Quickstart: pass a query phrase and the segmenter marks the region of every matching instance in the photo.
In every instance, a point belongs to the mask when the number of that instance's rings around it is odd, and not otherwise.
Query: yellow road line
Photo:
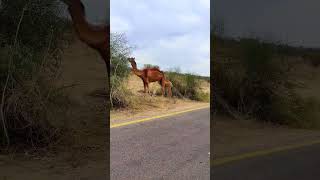
[[[261,156],[265,156],[273,153],[290,150],[299,148],[307,146],[315,145],[316,144],[320,144],[320,140],[316,140],[308,142],[294,145],[282,146],[284,147],[278,147],[273,149],[257,151],[253,152],[246,153],[239,155],[233,156],[217,159],[213,159],[213,166],[218,166],[222,165],[235,161],[257,157]]]
[[[211,107],[209,106],[203,106],[201,107],[195,108],[181,111],[170,113],[162,115],[155,116],[141,119],[125,122],[124,123],[112,124],[111,123],[110,128],[113,128],[125,126],[132,124],[133,124],[149,121],[155,119],[156,119],[172,116],[184,113],[193,111],[203,109]]]

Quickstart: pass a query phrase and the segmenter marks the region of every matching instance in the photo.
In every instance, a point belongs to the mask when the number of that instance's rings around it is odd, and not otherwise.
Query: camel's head
[[[128,61],[131,63],[135,62],[135,58],[134,57],[130,57],[129,56]]]
[[[80,1],[82,0],[62,0],[62,2],[63,2],[67,5],[70,12],[79,11],[84,15],[85,15],[85,8],[82,2]]]
[[[130,63],[133,69],[136,69],[137,67],[135,60],[135,58],[134,57],[130,57],[129,59],[128,57],[128,60]]]
[[[136,65],[135,58],[133,57],[129,57],[128,60],[132,65]]]

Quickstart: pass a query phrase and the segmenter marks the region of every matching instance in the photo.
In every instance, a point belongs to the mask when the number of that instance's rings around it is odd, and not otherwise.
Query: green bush
[[[131,102],[129,97],[131,96],[131,92],[124,86],[124,83],[119,83],[119,86],[115,88],[112,89],[111,100],[112,98],[112,107],[115,108],[124,108],[129,106],[130,104],[131,106]],[[113,80],[111,83],[118,83]],[[112,77],[111,79],[113,79]]]
[[[125,94],[129,91],[127,91],[125,86],[123,86],[124,82],[127,81],[128,76],[130,72],[130,68],[128,66],[128,62],[127,58],[130,54],[132,47],[129,46],[127,39],[126,40],[125,34],[120,34],[114,33],[112,34],[111,35],[110,47],[111,55],[111,61],[112,67],[113,67],[111,71],[110,82],[111,87],[110,92],[110,99],[112,108],[114,108],[125,107],[129,105],[129,101],[127,101],[125,97],[129,94]]]
[[[150,64],[144,64],[144,68],[158,68],[159,70],[159,66]]]
[[[165,73],[166,74],[166,78],[170,80],[172,82],[173,86],[173,87],[172,91],[174,96],[177,96],[181,98],[188,98],[194,100],[202,100],[206,99],[205,101],[207,101],[206,97],[210,95],[209,94],[205,94],[201,92],[200,91],[200,85],[199,81],[200,81],[199,77],[193,74],[188,73],[184,74],[182,74],[179,68],[177,68]]]
[[[210,94],[208,93],[203,92],[199,91],[196,93],[195,100],[200,101],[206,102],[210,102]]]

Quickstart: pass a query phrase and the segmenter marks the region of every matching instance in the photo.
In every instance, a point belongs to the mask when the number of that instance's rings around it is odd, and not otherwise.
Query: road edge
[[[179,111],[174,112],[162,115],[160,115],[144,118],[130,121],[121,123],[110,124],[110,129],[112,128],[116,128],[126,126],[128,125],[140,123],[157,119],[165,118],[168,117],[185,113],[189,112],[203,109],[210,108],[210,105],[205,105],[207,106],[203,106],[195,108]]]
[[[233,162],[242,160],[247,159],[263,156],[265,156],[279,152],[280,152],[297,149],[308,146],[317,145],[315,144],[320,144],[320,138],[319,140],[315,140],[303,143],[298,144],[288,145],[280,147],[278,147],[266,150],[254,151],[246,153],[241,154],[239,155],[231,156],[223,158],[215,159],[211,160],[214,162],[210,163],[214,167],[215,167],[219,166]]]

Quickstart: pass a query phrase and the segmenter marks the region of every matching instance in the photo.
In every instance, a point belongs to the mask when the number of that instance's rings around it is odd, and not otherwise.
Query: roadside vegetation
[[[172,82],[174,87],[173,90],[173,95],[177,97],[183,98],[187,98],[193,100],[199,101],[210,102],[210,93],[202,91],[203,85],[202,83],[206,82],[210,83],[211,82],[206,81],[207,77],[203,77],[188,73],[185,74],[181,73],[180,69],[178,68],[173,69],[173,70],[166,72],[166,77]]]
[[[130,94],[124,83],[128,77],[130,72],[128,65],[127,57],[130,55],[132,49],[129,45],[127,40],[124,34],[111,34],[110,40],[111,62],[113,69],[111,70],[110,83],[111,87],[110,92],[110,98],[111,106],[112,108],[116,107],[123,108],[128,107],[131,103],[130,99],[126,98],[131,95]]]
[[[302,62],[316,68],[320,63],[319,55],[320,51],[315,49],[310,49],[299,47],[291,47],[284,43],[272,42],[267,42],[257,38],[250,38],[232,39],[222,36],[221,33],[215,33],[212,38],[213,50],[213,54],[211,61],[213,69],[213,106],[216,112],[227,114],[236,118],[254,118],[260,121],[267,122],[301,128],[320,128],[320,104],[316,98],[304,98],[297,93],[297,89],[304,87],[303,81],[299,81],[295,75],[295,67],[298,63]]]
[[[132,76],[130,67],[127,59],[130,55],[134,47],[130,46],[124,34],[119,34],[115,33],[111,35],[111,63],[114,68],[111,72],[111,89],[110,94],[112,109],[127,108],[132,109],[136,108],[142,104],[147,104],[151,101],[150,97],[146,96],[138,96],[128,88],[128,79]],[[208,86],[207,91],[203,91],[203,84],[210,84],[210,77],[202,77],[197,75],[191,74],[182,74],[179,68],[175,68],[169,71],[164,72],[167,79],[168,79],[172,82],[173,86],[172,93],[173,91],[173,98],[184,99],[189,99],[191,100],[209,102],[210,100],[210,95],[209,88]],[[161,95],[161,91],[160,86],[156,81],[155,83],[160,87],[155,90],[154,95],[159,96]],[[144,64],[144,68],[153,67],[162,68],[157,65],[148,64]],[[142,91],[143,89],[143,85],[141,81],[141,85],[139,82]]]
[[[69,27],[67,22],[59,17],[59,7],[55,0],[30,1],[18,0],[13,1],[2,1],[1,5],[0,22],[0,54],[1,58],[0,65],[1,106],[0,113],[0,151],[44,148],[58,141],[65,130],[64,122],[56,120],[60,117],[63,118],[68,108],[68,103],[67,98],[64,94],[64,87],[57,87],[54,82],[59,76],[61,61],[62,47],[62,43],[69,40],[61,36]]]

